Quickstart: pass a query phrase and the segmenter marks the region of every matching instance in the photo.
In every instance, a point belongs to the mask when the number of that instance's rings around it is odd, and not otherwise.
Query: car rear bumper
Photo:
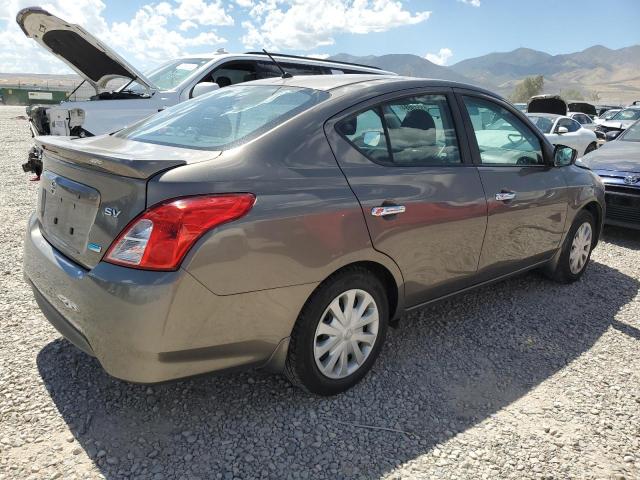
[[[93,269],[87,270],[74,263],[57,250],[43,237],[36,216],[29,220],[24,249],[24,274],[44,315],[59,332],[80,349],[97,358],[105,370],[115,377],[132,382],[153,383],[219,370],[239,367],[262,366],[279,369],[271,360],[281,363],[284,356],[278,350],[278,345],[285,345],[299,311],[315,286],[311,284],[225,296],[215,295],[183,269],[173,272],[154,272],[131,269],[101,262]]]

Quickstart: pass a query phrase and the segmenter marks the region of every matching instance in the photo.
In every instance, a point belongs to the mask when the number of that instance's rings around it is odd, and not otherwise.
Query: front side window
[[[225,150],[237,146],[250,140],[328,98],[329,93],[310,89],[270,85],[258,86],[242,85],[229,88],[224,88],[166,109],[161,112],[115,134],[115,136],[141,142],[204,150]]]
[[[210,81],[217,83],[220,88],[257,79],[256,67],[256,63],[249,61],[242,61],[240,62],[232,62],[225,64],[214,70],[210,76],[204,78],[202,81]]]
[[[408,167],[417,166],[431,166],[457,164],[462,162],[453,121],[445,95],[422,95],[387,102],[341,121],[337,126],[338,130],[356,149],[373,161],[387,165]]]
[[[562,127],[568,128],[567,129],[569,133],[577,132],[581,127],[581,125],[577,122],[576,121],[569,118],[562,118],[558,120],[556,127],[556,132],[557,134],[559,128]]]
[[[446,97],[442,95],[426,95],[408,98],[383,104],[382,108],[387,128],[394,165],[411,166],[422,166],[452,164],[460,164],[461,160],[456,133]]]
[[[474,97],[465,96],[463,99],[473,127],[479,150],[482,164],[499,165],[545,165],[540,141],[533,131],[512,113],[508,110],[493,102]]]

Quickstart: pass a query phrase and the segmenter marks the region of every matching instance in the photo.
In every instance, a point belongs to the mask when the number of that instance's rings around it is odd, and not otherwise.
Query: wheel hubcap
[[[324,312],[317,327],[314,338],[314,355],[317,366],[324,376],[334,379],[339,379],[349,376],[359,369],[369,356],[376,341],[379,327],[379,312],[375,301],[371,295],[364,290],[353,289],[342,293],[332,301]]]
[[[571,247],[569,259],[570,265],[570,269],[573,274],[577,274],[581,272],[587,261],[590,251],[592,243],[592,228],[590,223],[586,222],[579,227],[574,236]]]

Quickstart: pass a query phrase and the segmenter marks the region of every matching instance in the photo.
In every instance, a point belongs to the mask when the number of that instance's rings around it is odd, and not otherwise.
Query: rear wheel
[[[585,155],[597,149],[597,144],[598,143],[594,142],[590,144],[589,144],[584,153]]]
[[[365,268],[353,267],[329,278],[312,295],[298,317],[291,336],[285,370],[285,374],[292,383],[310,392],[321,395],[333,395],[349,389],[361,380],[371,368],[383,344],[388,322],[388,304],[386,292],[381,281]]]
[[[586,210],[582,210],[576,216],[564,243],[558,264],[553,274],[553,279],[562,283],[570,283],[579,279],[584,273],[588,264],[595,239],[595,221],[593,215]]]

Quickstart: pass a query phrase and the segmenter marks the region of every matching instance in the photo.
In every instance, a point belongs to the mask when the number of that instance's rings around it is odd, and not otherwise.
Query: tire
[[[371,271],[361,267],[350,267],[330,277],[318,287],[310,297],[300,313],[292,331],[284,372],[291,383],[309,392],[323,396],[334,395],[345,391],[357,384],[369,371],[379,354],[387,331],[389,311],[387,294],[383,284]],[[343,315],[343,324],[333,312],[340,308],[340,313],[349,312],[349,302],[353,309],[353,323],[348,323],[347,315]],[[364,308],[363,316],[357,316],[358,307]],[[361,354],[357,357],[354,345]],[[357,324],[363,322],[371,322],[363,326]]]
[[[558,263],[554,271],[551,276],[554,280],[560,283],[571,283],[580,279],[584,273],[589,263],[590,257],[595,241],[595,220],[592,214],[586,210],[582,210],[577,214],[564,242]],[[582,243],[578,237],[584,233],[584,224],[588,224],[589,233],[588,252],[585,250],[588,245]],[[577,257],[580,257],[581,262],[575,262]],[[583,254],[578,256],[578,254],[582,249]],[[572,258],[572,250],[575,250],[574,256]]]
[[[584,153],[584,155],[585,155],[597,149],[597,144],[596,142],[592,142],[592,143],[588,145]]]

